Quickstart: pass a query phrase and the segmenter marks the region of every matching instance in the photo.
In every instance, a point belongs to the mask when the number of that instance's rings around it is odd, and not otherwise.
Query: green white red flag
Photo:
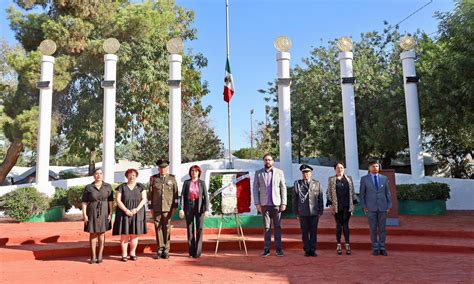
[[[225,70],[226,74],[224,82],[225,82],[224,87],[224,91],[223,93],[224,97],[224,101],[227,101],[225,102],[230,103],[230,101],[234,93],[233,77],[232,76],[230,66],[229,58],[227,57]]]

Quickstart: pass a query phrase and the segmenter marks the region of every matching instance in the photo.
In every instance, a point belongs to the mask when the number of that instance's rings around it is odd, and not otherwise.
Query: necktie
[[[377,191],[379,188],[378,176],[376,174],[374,177],[374,181]]]

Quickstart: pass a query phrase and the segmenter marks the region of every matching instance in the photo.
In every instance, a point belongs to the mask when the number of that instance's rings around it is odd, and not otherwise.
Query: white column
[[[359,167],[358,154],[357,133],[354,88],[353,83],[342,83],[342,78],[353,77],[353,67],[352,63],[353,59],[353,54],[351,51],[341,52],[340,51],[339,56],[341,75],[342,102],[343,106],[344,137],[346,164],[346,174],[352,177],[353,180],[356,185],[355,189],[357,193],[359,190]]]
[[[104,59],[105,63],[104,76],[104,81],[114,81],[113,86],[103,85],[104,91],[103,126],[103,165],[104,181],[108,183],[114,183],[115,151],[115,130],[116,108],[116,65],[119,58],[113,54],[105,54]]]
[[[51,195],[51,186],[49,183],[49,168],[50,150],[51,128],[52,106],[53,84],[53,73],[55,58],[51,56],[42,55],[41,62],[41,73],[40,82],[50,81],[48,87],[39,87],[40,91],[39,104],[39,117],[38,140],[37,151],[36,174],[36,182],[38,190]],[[54,194],[54,187],[53,192]]]
[[[169,103],[170,101],[169,110],[169,145],[170,167],[170,173],[176,176],[178,179],[181,178],[180,172],[181,164],[181,82],[181,70],[182,56],[178,54],[170,54],[168,58],[169,62]]]
[[[401,57],[403,70],[404,86],[406,106],[407,122],[409,143],[411,171],[412,177],[415,181],[423,182],[424,172],[424,162],[422,148],[422,143],[420,125],[419,102],[418,104],[417,86],[417,82],[406,82],[406,77],[412,77],[416,76],[415,65],[415,51],[412,50],[401,52]]]
[[[293,184],[292,169],[292,152],[291,129],[291,112],[290,89],[290,85],[291,81],[290,76],[290,52],[278,52],[276,57],[278,69],[278,94],[279,116],[279,139],[280,161],[280,167],[284,172],[287,184]]]

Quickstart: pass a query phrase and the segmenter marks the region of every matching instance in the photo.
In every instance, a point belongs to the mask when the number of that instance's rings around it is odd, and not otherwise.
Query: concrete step
[[[82,240],[75,240],[77,241],[36,244],[8,245],[0,247],[0,259],[4,261],[42,259],[52,259],[64,257],[83,256],[90,256],[89,242]],[[413,236],[387,235],[387,249],[391,251],[445,252],[448,253],[465,253],[472,254],[474,251],[474,242],[472,239],[460,238],[441,238],[426,236]],[[369,235],[351,235],[351,247],[353,252],[362,251],[369,253],[371,247]],[[221,252],[239,249],[239,243],[236,239],[236,234],[223,234],[220,239],[219,250]],[[282,240],[284,249],[297,250],[302,250],[301,234],[283,234]],[[172,252],[175,253],[187,254],[188,249],[186,236],[182,234],[172,234]],[[148,236],[140,237],[137,253],[142,254],[151,254],[156,251],[156,244],[155,239]],[[318,250],[328,250],[331,254],[335,249],[335,239],[334,235],[322,234],[318,235]],[[262,235],[246,235],[245,238],[246,245],[248,250],[261,250],[264,244]],[[120,244],[117,238],[108,238],[104,252],[105,255],[120,255]],[[214,252],[216,246],[217,234],[204,234],[203,251],[210,253]]]

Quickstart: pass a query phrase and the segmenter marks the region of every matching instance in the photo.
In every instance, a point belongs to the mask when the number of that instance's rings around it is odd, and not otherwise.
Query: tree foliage
[[[380,158],[386,163],[407,146],[406,116],[404,110],[403,84],[398,54],[399,50],[395,43],[399,36],[397,30],[383,33],[371,32],[362,34],[359,41],[354,42],[354,75],[356,79],[355,89],[356,117],[359,153],[359,160],[362,162],[369,158]],[[335,45],[336,41],[329,41],[327,45],[314,48],[310,53],[309,57],[303,59],[303,64],[291,69],[292,84],[291,99],[293,156],[298,158],[312,156],[325,156],[344,159],[344,137],[342,103],[339,62],[337,58],[339,52]],[[266,95],[266,99],[277,103],[277,90],[274,83],[269,83],[269,89],[260,91]],[[275,107],[272,113],[271,128],[278,129],[278,109]],[[271,133],[274,141],[278,140],[277,130]]]
[[[421,115],[425,132],[429,134],[428,146],[441,160],[450,164],[453,177],[468,177],[473,171],[468,162],[468,155],[474,158],[474,57],[474,5],[468,1],[458,1],[454,11],[436,14],[439,20],[439,38],[433,39],[424,34],[420,39],[417,50],[419,58],[417,65],[417,69],[422,79],[420,83],[420,99]]]
[[[11,53],[9,62],[18,74],[18,88],[16,92],[5,97],[5,113],[12,119],[22,112],[37,104],[35,84],[39,77],[39,65],[40,53],[36,50],[41,41],[47,38],[55,41],[57,45],[54,84],[53,110],[58,136],[54,141],[68,143],[67,147],[61,146],[55,148],[67,149],[67,154],[93,160],[99,156],[102,137],[103,90],[100,85],[103,75],[103,41],[111,36],[116,38],[122,43],[118,52],[116,132],[116,143],[125,144],[132,140],[137,142],[134,150],[139,153],[137,159],[144,164],[152,164],[157,157],[167,156],[168,130],[168,53],[166,43],[170,38],[179,37],[185,40],[196,40],[196,30],[191,27],[194,16],[193,12],[175,5],[174,1],[147,1],[138,5],[128,1],[66,0],[18,0],[17,5],[26,10],[41,8],[39,13],[19,11],[12,7],[7,10],[11,27],[26,53]],[[187,148],[183,159],[205,159],[217,157],[222,150],[222,144],[208,123],[207,116],[210,110],[201,106],[201,99],[208,93],[207,82],[201,82],[201,69],[207,65],[207,59],[201,54],[194,54],[189,50],[183,54],[182,79],[182,111],[193,115],[182,119],[185,123],[183,137],[189,136],[184,144],[197,145],[203,144],[216,145],[212,150],[199,146]],[[186,122],[193,123],[193,127],[186,127]],[[200,132],[205,135],[187,135]]]

